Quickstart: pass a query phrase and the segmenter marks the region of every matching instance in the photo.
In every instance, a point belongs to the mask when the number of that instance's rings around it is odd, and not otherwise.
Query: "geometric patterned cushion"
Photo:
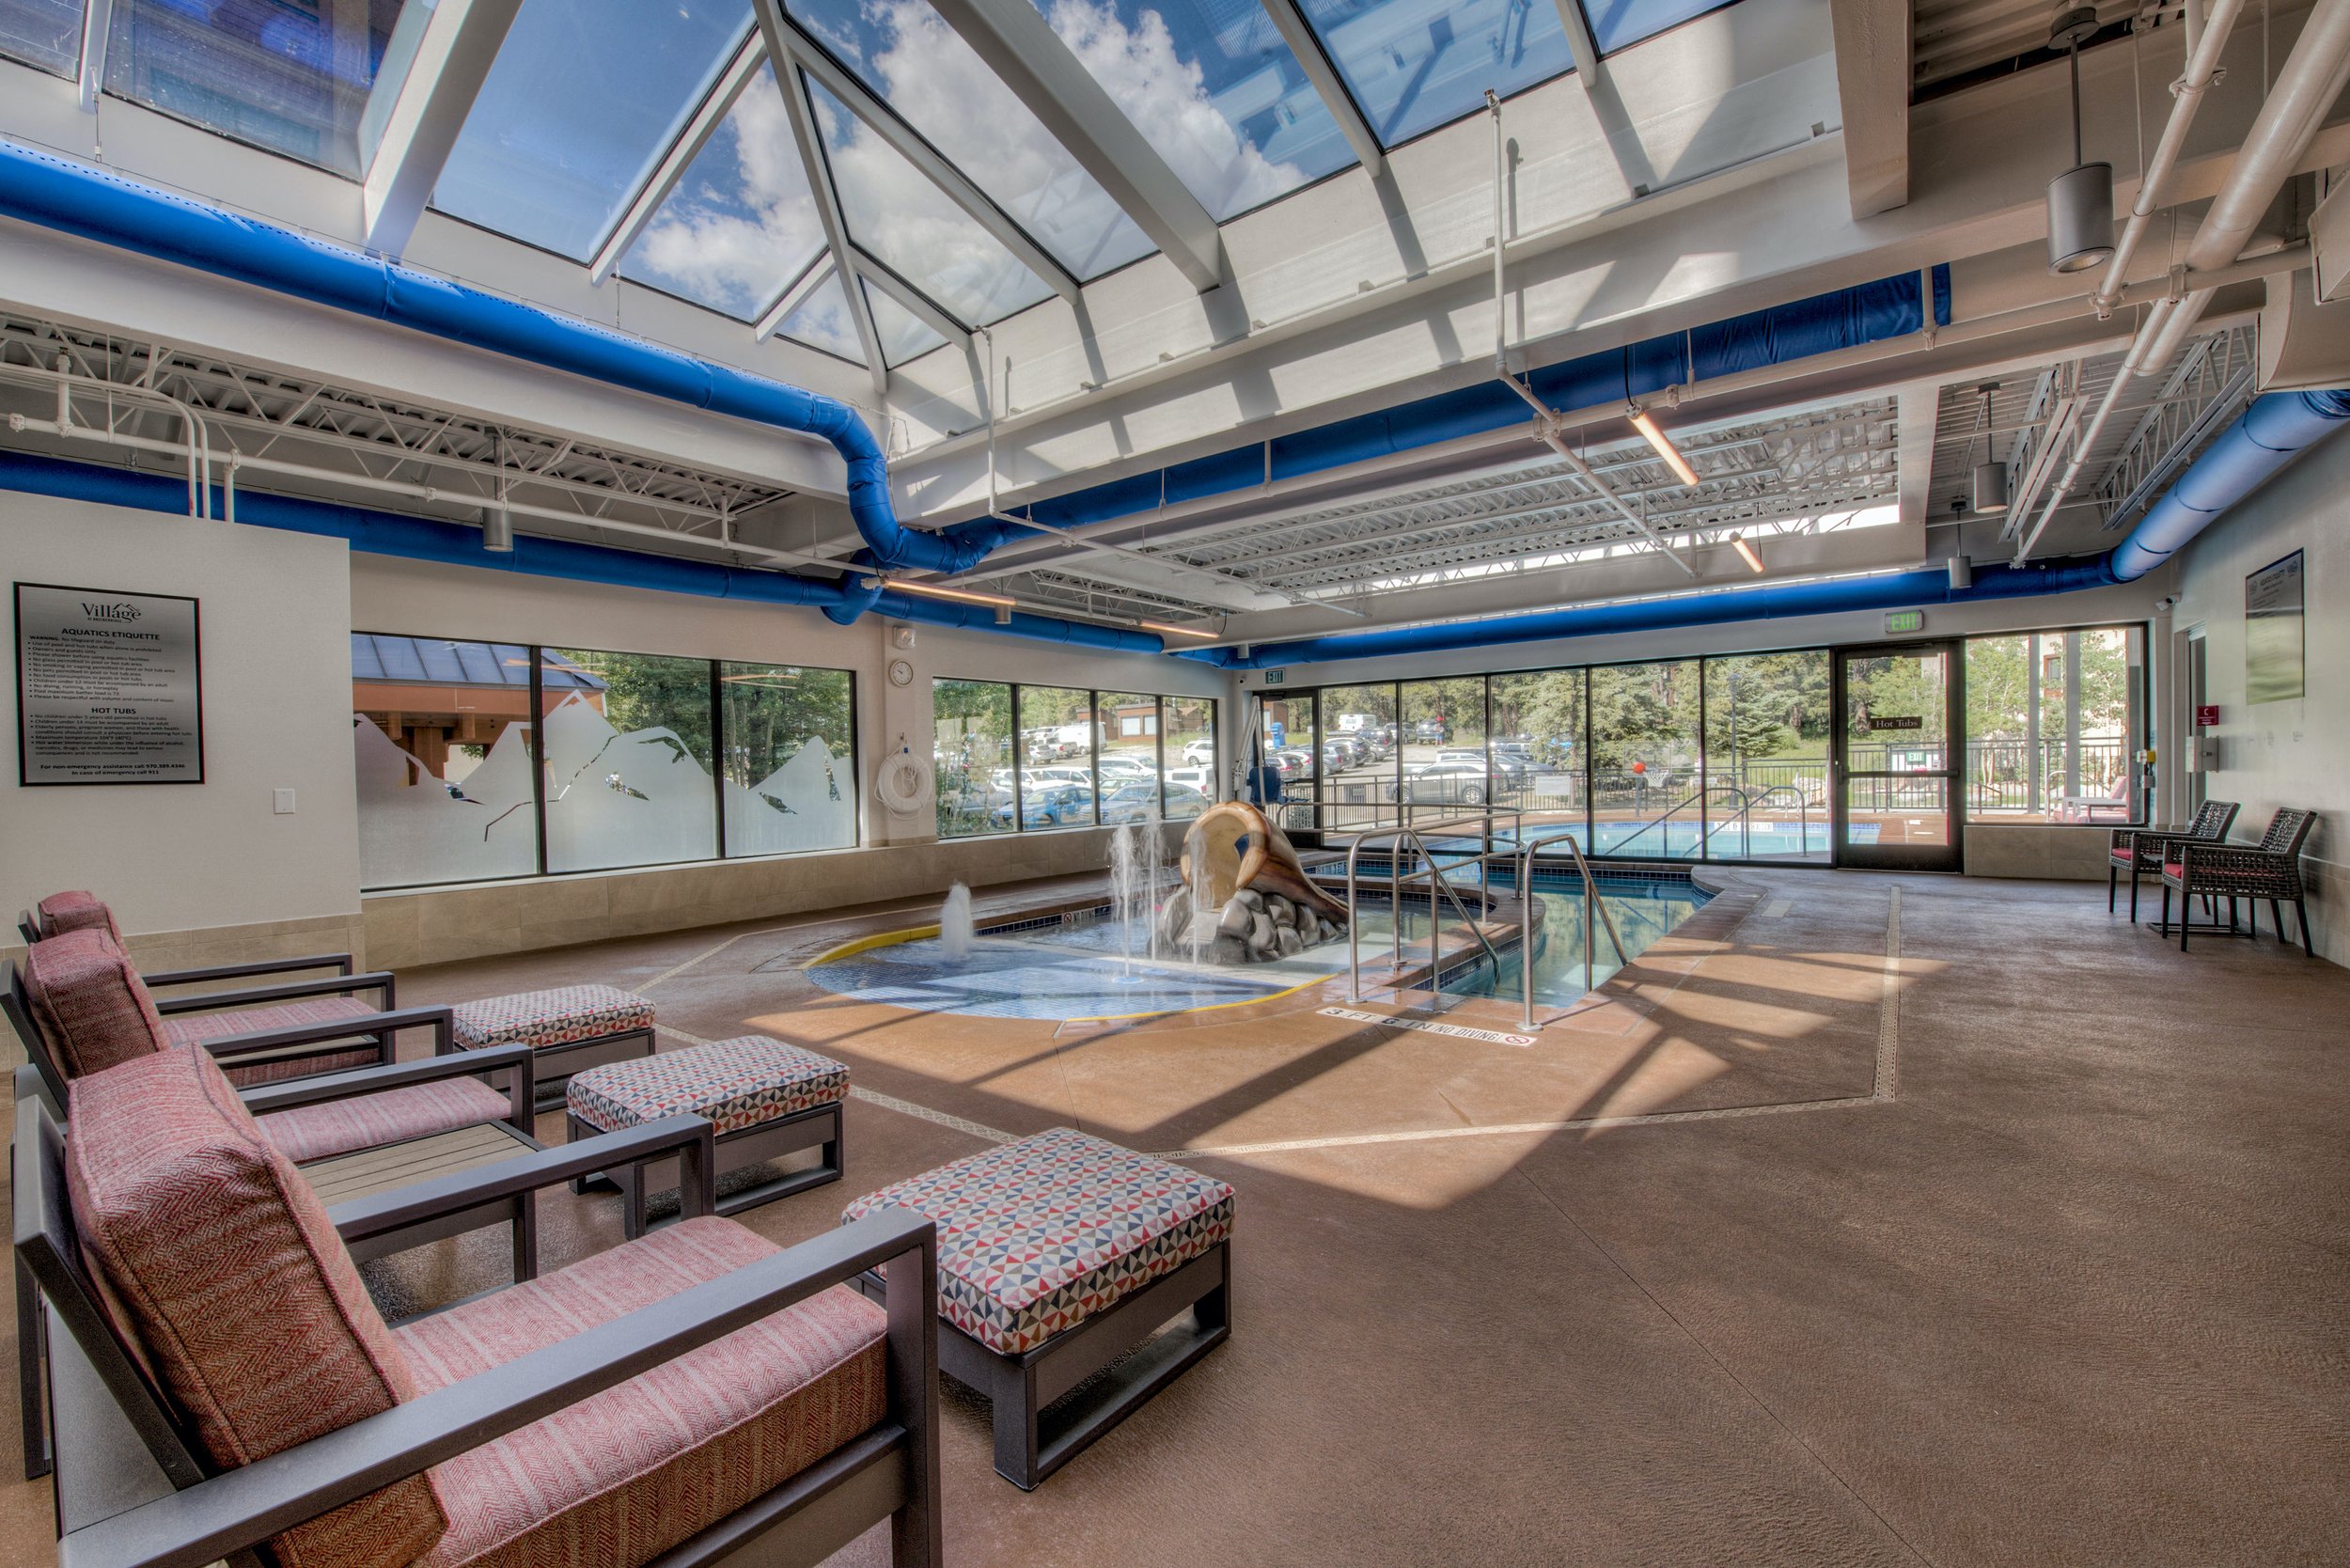
[[[708,1118],[721,1135],[844,1098],[849,1069],[834,1060],[764,1036],[753,1035],[588,1069],[568,1079],[567,1098],[570,1114],[601,1131],[611,1132],[682,1112]]]
[[[1228,1239],[1232,1227],[1234,1189],[1219,1180],[1067,1128],[1056,1128],[955,1162],[856,1200],[843,1213],[844,1223],[890,1205],[911,1208],[935,1221],[938,1231],[940,1311],[950,1323],[1002,1355],[1020,1355]]]
[[[719,1340],[682,1354],[627,1382],[433,1467],[432,1480],[446,1502],[452,1527],[415,1568],[570,1568],[575,1564],[640,1564],[732,1513],[878,1424],[886,1416],[885,1312],[853,1291],[838,1286]],[[780,1248],[728,1220],[703,1217],[669,1227],[529,1282],[508,1287],[394,1331],[426,1391],[456,1382],[777,1253]]]
[[[168,1038],[144,984],[118,945],[102,929],[86,928],[51,936],[27,948],[23,972],[33,1016],[59,1071],[70,1079],[81,1077],[163,1049]]]
[[[421,1083],[262,1115],[256,1120],[264,1137],[296,1165],[503,1120],[512,1113],[507,1095],[476,1078],[469,1077]]]
[[[458,1005],[454,1011],[454,1043],[470,1050],[498,1043],[523,1043],[537,1049],[653,1027],[654,1012],[652,1001],[609,985],[588,984],[504,996]]]
[[[68,1184],[77,1233],[131,1339],[212,1465],[233,1469],[346,1426],[415,1396],[415,1378],[310,1186],[262,1134],[212,1058],[199,1049],[179,1046],[71,1082],[66,1149]],[[270,1550],[283,1568],[393,1568],[432,1546],[446,1523],[429,1479],[408,1477],[273,1538]]]
[[[37,925],[44,939],[73,930],[97,929],[104,931],[120,946],[127,947],[127,943],[109,907],[89,892],[77,890],[56,893],[40,901],[37,907]]]

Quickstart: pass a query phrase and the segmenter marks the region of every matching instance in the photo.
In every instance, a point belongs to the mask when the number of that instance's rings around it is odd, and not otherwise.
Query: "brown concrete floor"
[[[402,1001],[423,1003],[580,979],[650,989],[665,1026],[702,1039],[760,1029],[848,1059],[856,1087],[926,1110],[852,1101],[848,1179],[744,1216],[787,1243],[831,1226],[848,1197],[980,1148],[985,1136],[1068,1124],[1187,1159],[1239,1189],[1233,1339],[1031,1496],[992,1474],[983,1403],[949,1393],[944,1464],[948,1560],[987,1564],[2339,1563],[2350,1560],[2349,1101],[2343,1087],[2350,974],[2274,944],[2206,941],[2185,957],[2078,886],[1741,870],[1737,887],[1609,987],[1613,999],[1521,1048],[1360,1025],[1300,1008],[1107,1033],[852,1005],[809,987],[793,964],[853,933],[911,923],[903,916],[694,932],[403,974]],[[396,1289],[452,1293],[498,1278],[503,1249],[488,1235],[400,1259]],[[46,1484],[0,1484],[0,1562],[50,1561]],[[610,1199],[547,1203],[548,1265],[618,1240]],[[982,910],[1067,894],[1065,883],[998,893]],[[0,1423],[0,1465],[15,1474],[12,1409]],[[1462,1021],[1513,1027],[1500,1008]],[[870,1538],[843,1558],[881,1561]]]

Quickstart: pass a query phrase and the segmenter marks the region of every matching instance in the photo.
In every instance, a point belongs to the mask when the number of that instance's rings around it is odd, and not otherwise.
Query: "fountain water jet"
[[[975,927],[971,894],[967,886],[958,882],[951,886],[940,911],[940,945],[943,954],[951,961],[961,963],[970,956],[975,939]]]
[[[1166,867],[1160,819],[1156,816],[1121,825],[1111,837],[1109,862],[1113,912],[1120,928],[1121,979],[1131,982],[1137,944],[1145,961],[1156,956],[1158,946],[1158,891]]]

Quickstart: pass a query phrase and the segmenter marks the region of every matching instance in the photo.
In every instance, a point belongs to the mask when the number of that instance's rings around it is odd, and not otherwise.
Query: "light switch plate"
[[[274,814],[294,814],[296,810],[296,792],[290,788],[280,788],[274,791]]]

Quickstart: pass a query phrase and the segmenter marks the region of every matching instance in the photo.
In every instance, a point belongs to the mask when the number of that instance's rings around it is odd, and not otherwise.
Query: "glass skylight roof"
[[[716,77],[752,26],[752,0],[665,0],[656,8],[637,0],[524,0],[435,188],[433,202],[443,212],[578,260],[587,261],[709,91]]]
[[[1053,29],[1214,217],[1222,222],[1355,162],[1335,122],[1260,5],[1206,0],[1033,0]]]
[[[851,239],[864,250],[963,322],[991,323],[1046,298],[1050,288],[828,91],[808,83]]]
[[[400,0],[357,0],[356,4],[299,8],[258,0],[119,0],[114,10],[105,61],[105,91],[250,143],[355,179],[360,169],[359,130],[377,71],[402,11]]]
[[[1731,0],[1584,0],[1596,46],[1604,54],[1620,49],[1728,4]]]
[[[757,321],[822,252],[825,242],[812,191],[791,132],[788,113],[771,67],[761,67],[619,265],[622,275],[742,320]]]
[[[1389,146],[1483,108],[1486,88],[1507,96],[1572,69],[1571,53],[1557,6],[1546,0],[1298,0],[1381,143]],[[1628,5],[1637,0],[1601,0],[1602,4]]]
[[[791,12],[828,52],[935,148],[948,151],[958,167],[1075,276],[1087,280],[1151,253],[1154,247],[1145,234],[925,0],[791,0]]]
[[[867,363],[850,312],[849,302],[837,269],[827,264],[827,276],[781,324],[781,333],[861,365]]]
[[[904,363],[945,344],[947,339],[902,306],[885,291],[868,283],[863,284],[885,362],[892,366]]]
[[[0,0],[0,54],[69,78],[78,74],[83,14],[82,0]]]

